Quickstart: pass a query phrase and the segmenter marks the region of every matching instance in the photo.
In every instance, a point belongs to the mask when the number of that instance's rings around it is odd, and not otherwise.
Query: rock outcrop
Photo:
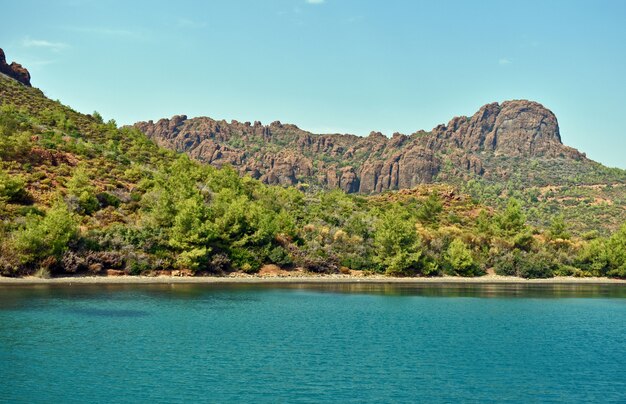
[[[470,118],[462,117],[451,120],[447,126],[439,125],[433,131],[433,144],[442,147],[448,147],[450,142],[456,147],[469,152],[478,152],[485,151],[492,152],[497,155],[535,157],[539,156],[552,157],[565,153],[572,158],[580,158],[580,153],[562,145],[558,123],[555,115],[539,103],[523,100],[506,101],[500,105],[496,103],[486,105]]]
[[[557,120],[554,114],[539,103],[523,100],[487,104],[471,117],[455,117],[446,125],[439,125],[430,132],[420,131],[408,136],[396,132],[390,139],[377,131],[365,137],[336,134],[315,135],[294,126],[276,121],[266,126],[258,122],[217,121],[206,117],[188,119],[183,115],[157,121],[139,122],[134,126],[160,145],[189,154],[193,158],[216,166],[231,165],[243,175],[249,175],[269,184],[295,185],[304,184],[329,188],[339,188],[347,192],[377,193],[389,190],[410,188],[419,184],[436,182],[441,177],[466,179],[478,176],[496,177],[506,172],[492,163],[500,157],[512,158],[584,160],[585,156],[576,150],[562,144]]]
[[[30,80],[31,76],[27,69],[15,62],[13,62],[9,65],[7,64],[5,55],[3,50],[0,47],[0,72],[8,76],[29,87],[31,86]]]

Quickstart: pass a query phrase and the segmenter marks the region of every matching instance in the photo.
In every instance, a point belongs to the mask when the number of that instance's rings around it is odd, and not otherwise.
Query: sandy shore
[[[595,284],[626,285],[626,280],[603,278],[589,278],[557,277],[545,279],[530,279],[493,275],[471,278],[454,277],[450,276],[427,278],[407,278],[389,277],[381,275],[365,276],[337,275],[277,276],[260,276],[236,274],[222,277],[202,276],[194,277],[158,276],[96,276],[62,277],[45,279],[34,277],[14,278],[0,277],[0,285],[58,284],[188,284],[243,284],[308,283],[367,283],[390,284],[552,284]]]

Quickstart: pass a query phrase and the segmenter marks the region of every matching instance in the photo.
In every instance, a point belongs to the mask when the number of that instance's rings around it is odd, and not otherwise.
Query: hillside
[[[467,193],[454,184],[422,184],[409,189],[372,195],[351,194],[338,190],[319,190],[269,185],[227,167],[219,169],[158,146],[134,127],[119,128],[113,119],[105,123],[99,114],[85,115],[46,97],[40,90],[0,73],[0,275],[16,276],[35,273],[41,276],[82,273],[95,274],[221,274],[233,271],[253,273],[270,264],[286,269],[328,273],[362,271],[407,276],[434,276],[444,274],[472,277],[488,272],[529,277],[547,277],[555,275],[598,276],[626,276],[626,227],[614,231],[621,216],[614,214],[610,223],[598,215],[589,220],[570,221],[567,215],[538,216],[543,198],[547,204],[563,185],[539,189],[534,201],[511,197],[516,191],[505,186],[469,182]],[[547,159],[567,159],[589,167],[596,167],[578,152],[561,145],[557,126],[540,124],[542,135],[535,134],[527,150],[519,151],[519,158],[527,158],[527,153]],[[618,184],[575,188],[579,199],[587,192],[612,194],[616,213],[624,210],[615,202],[625,194]],[[441,128],[437,131],[444,144],[456,139],[454,133],[475,134],[472,119],[460,121],[457,129]],[[404,162],[419,149],[419,137],[433,139],[431,135],[406,137],[400,161]],[[352,137],[354,145],[363,142],[382,145],[381,156],[389,151],[394,140],[378,135],[363,139]],[[494,159],[511,147],[485,134],[483,145],[491,144]],[[348,138],[341,136],[319,137],[308,134],[311,145],[321,142],[328,147],[329,138],[338,144]],[[554,200],[556,211],[569,212],[566,201]],[[581,227],[594,232],[583,235],[576,229]],[[362,155],[363,167],[373,158]],[[513,104],[499,108],[498,117]],[[507,138],[498,129],[497,139]]]
[[[154,122],[140,122],[133,125],[161,146],[187,154],[197,160],[218,167],[229,165],[240,173],[272,185],[295,186],[303,190],[340,189],[349,193],[373,194],[392,190],[409,189],[422,184],[451,184],[488,206],[503,208],[508,197],[516,197],[531,213],[529,220],[536,225],[546,226],[555,215],[562,214],[579,234],[594,230],[604,233],[616,230],[626,219],[626,171],[606,167],[587,158],[585,154],[563,144],[557,120],[553,113],[536,102],[519,100],[485,105],[471,117],[458,117],[427,132],[419,131],[407,136],[396,133],[390,138],[375,132],[366,137],[336,134],[324,135],[312,134],[293,125],[274,122],[266,126],[258,122],[217,121],[206,117],[190,118],[179,116]]]

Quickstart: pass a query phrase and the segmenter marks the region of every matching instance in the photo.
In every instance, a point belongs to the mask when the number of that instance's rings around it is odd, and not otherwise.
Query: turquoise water
[[[194,285],[129,285],[0,287],[0,402],[253,402],[626,402],[626,288],[602,286],[562,286],[540,287],[492,285],[448,286],[341,285],[210,286]]]

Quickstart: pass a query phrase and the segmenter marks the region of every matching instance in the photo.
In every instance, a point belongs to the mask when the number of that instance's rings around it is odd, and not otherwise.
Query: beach
[[[587,284],[626,285],[626,280],[620,279],[593,277],[582,278],[568,277],[557,277],[542,279],[527,279],[516,277],[493,275],[488,275],[477,277],[456,277],[452,276],[432,277],[391,277],[380,275],[359,276],[338,274],[326,275],[315,274],[307,275],[298,274],[294,276],[286,275],[251,275],[239,273],[234,273],[226,276],[84,276],[41,278],[31,276],[18,278],[6,277],[0,277],[0,285],[62,284],[253,284],[276,283],[373,283],[384,284],[388,283],[397,284],[536,284],[570,284],[574,285]]]

